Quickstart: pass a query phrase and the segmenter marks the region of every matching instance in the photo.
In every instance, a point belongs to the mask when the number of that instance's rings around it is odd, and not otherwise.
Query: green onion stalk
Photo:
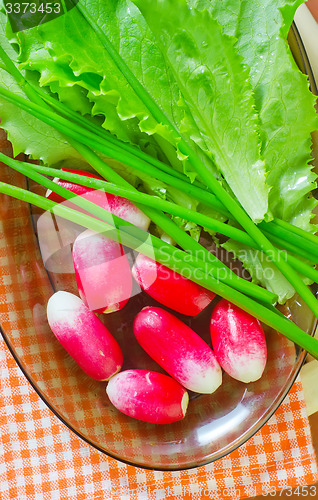
[[[94,138],[96,134],[87,131],[90,141],[79,140],[81,128],[51,111],[47,105],[35,91],[33,86],[28,83],[2,48],[0,48],[0,54],[8,70],[19,84],[31,101],[28,101],[4,89],[0,90],[5,98],[12,101],[17,100],[20,106],[30,107],[29,111],[39,118],[45,121],[45,117],[48,117],[49,123],[54,126],[55,121],[59,124],[58,129],[66,135],[71,137],[70,142],[89,164],[103,177],[120,186],[136,190],[91,149],[91,141],[94,145]],[[217,269],[222,270],[223,279],[227,282],[230,280],[232,286],[241,291],[257,298],[263,297],[264,302],[268,301],[273,304],[277,299],[276,295],[266,290],[259,291],[259,287],[237,276],[232,270],[227,267],[216,257],[184,231],[173,221],[163,213],[151,207],[140,207],[147,216],[164,231],[174,239],[179,246],[188,252],[194,255],[201,255],[204,263],[213,273]],[[201,259],[197,259],[198,265],[203,265]],[[68,130],[74,131],[74,134],[68,134]],[[113,153],[111,148],[110,155]],[[122,157],[121,161],[125,161]]]
[[[103,177],[115,182],[121,179],[119,182],[122,186],[127,183],[90,149],[91,145],[105,155],[112,156],[113,151],[111,147],[106,147],[90,132],[82,129],[75,124],[33,102],[28,101],[20,96],[14,94],[6,89],[0,88],[0,94],[10,102],[17,104],[23,109],[30,112],[35,117],[52,126],[64,134],[79,142],[79,138],[83,144],[77,144],[77,149],[89,163],[94,165],[95,170],[100,173]],[[272,245],[233,198],[228,194],[213,176],[210,177],[214,179],[211,183],[211,186],[215,182],[217,186],[216,191],[224,204],[224,200],[228,205],[240,224],[244,227],[246,231],[263,252],[274,262],[282,273],[304,300],[317,318],[318,316],[318,303],[308,287],[304,283],[302,279],[287,262],[285,255]],[[166,232],[171,234],[180,246],[195,253],[202,252],[203,247],[196,242],[188,235],[183,231],[175,224],[166,216],[160,214],[160,227],[164,226]],[[150,209],[151,218],[157,223],[158,218],[158,214]],[[214,265],[224,266],[216,257],[212,257]],[[210,258],[211,254],[207,251],[203,250],[206,258]],[[234,273],[230,272],[232,278]],[[126,163],[125,159],[121,160]],[[146,213],[149,213],[149,208]]]
[[[106,193],[119,196],[127,199],[133,202],[139,202],[139,205],[151,207],[198,224],[203,227],[226,236],[260,251],[260,247],[255,244],[248,234],[241,230],[230,225],[176,204],[163,199],[129,189],[123,188],[105,181],[88,177],[71,172],[60,170],[58,174],[60,179],[81,185],[88,188],[101,190]],[[318,270],[292,255],[286,253],[287,262],[296,270],[314,282],[318,284]],[[28,170],[31,168],[40,173],[53,177],[57,174],[56,169],[34,164],[23,163]],[[7,164],[7,157],[0,153],[0,160]]]
[[[134,162],[132,169],[139,173],[145,173],[182,191],[193,198],[210,207],[228,219],[233,219],[232,215],[216,197],[207,189],[202,187],[202,183],[197,182],[191,183],[188,177],[142,151],[137,147],[126,143],[113,136],[101,127],[75,112],[39,88],[34,86],[34,90],[38,93],[41,98],[65,117],[71,118],[76,123],[96,134],[105,141],[111,144],[115,151],[120,154],[124,150],[143,161]],[[310,260],[317,261],[318,257],[318,237],[278,218],[274,217],[272,221],[268,222],[263,221],[257,225],[267,237],[273,242],[301,256]],[[295,241],[295,235],[298,236]]]
[[[182,217],[231,237],[263,251],[280,269],[317,317],[318,310],[316,300],[295,270],[301,271],[305,275],[317,280],[316,270],[285,251],[275,247],[252,221],[242,207],[232,198],[209,172],[187,143],[164,115],[117,54],[112,53],[112,46],[107,42],[107,47],[129,83],[141,94],[154,118],[169,127],[178,139],[180,150],[186,155],[201,179],[201,183],[190,184],[183,174],[177,173],[170,167],[162,167],[161,162],[149,158],[137,148],[130,146],[120,148],[118,142],[109,134],[95,132],[97,126],[83,127],[82,120],[74,117],[74,111],[67,119],[49,108],[51,98],[44,99],[24,78],[17,68],[0,54],[6,65],[31,101],[25,99],[5,89],[0,89],[0,95],[64,134],[94,169],[113,184],[108,183],[108,189],[137,203],[142,210],[159,226],[174,238],[184,250],[165,244],[159,239],[117,218],[84,198],[77,197],[70,191],[44,177],[35,167],[10,159],[5,161],[10,167],[19,171],[94,215],[88,215],[16,187],[0,183],[0,191],[14,197],[33,204],[91,229],[113,235],[129,248],[138,248],[142,252],[183,275],[190,273],[192,280],[232,302],[273,328],[278,330],[318,358],[318,342],[304,332],[273,307],[275,295],[240,278],[227,270],[226,279],[220,280],[220,271],[227,268],[205,249],[202,261],[194,256],[203,248],[173,222],[164,212]],[[196,193],[197,199],[218,206],[221,213],[232,216],[244,230],[228,226],[192,211],[180,211],[177,205],[140,193],[111,168],[95,151],[118,160],[136,170],[147,169],[149,175],[149,164],[154,174],[163,176],[176,186],[185,187],[191,194]],[[274,221],[274,233],[278,230],[291,245],[305,249],[300,230],[294,231],[295,238],[290,242],[291,231],[286,224]],[[306,248],[311,261],[316,263],[317,255],[314,236],[306,239]],[[211,192],[202,190],[202,183],[206,184]],[[280,235],[274,234],[276,241],[281,242]]]
[[[144,87],[139,81],[113,46],[111,42],[106,35],[88,13],[84,6],[80,3],[77,7],[87,22],[97,34],[105,49],[136,94],[146,106],[151,114],[156,120],[169,128],[175,139],[182,154],[186,156],[194,169],[198,174],[200,179],[216,196],[234,218],[245,230],[254,241],[276,266],[284,276],[306,302],[313,313],[318,317],[318,302],[310,290],[304,283],[302,279],[289,264],[283,253],[278,250],[267,238],[253,222],[240,204],[225,190],[221,184],[211,173],[195,152],[163,112]]]
[[[138,172],[146,173],[182,191],[217,211],[227,218],[231,218],[231,215],[217,198],[209,191],[202,189],[202,183],[195,182],[191,184],[187,176],[145,153],[136,147],[119,140],[101,127],[85,118],[55,99],[40,88],[29,83],[0,46],[0,56],[4,61],[6,68],[32,101],[42,105],[46,103],[68,118],[74,121],[83,128],[89,130],[110,144],[113,149],[113,157],[122,161],[122,152],[124,151],[140,160],[129,165]],[[272,242],[276,243],[298,255],[313,261],[318,258],[318,238],[312,234],[275,217],[270,223],[262,222],[258,225]],[[119,157],[115,156],[114,152],[119,153]],[[74,140],[72,144],[76,147]]]
[[[72,203],[87,211],[92,213],[105,222],[109,223],[115,216],[103,208],[95,204],[81,196],[76,196],[69,190],[48,179],[34,169],[30,168],[30,164],[21,162],[8,157],[0,152],[0,159],[13,169],[28,177],[44,187],[51,190],[67,200],[72,200]],[[214,265],[214,257],[211,253],[211,262],[203,261],[197,257],[194,260],[196,266],[206,272],[210,273],[216,278],[218,278],[234,288],[250,295],[259,300],[273,305],[277,299],[276,295],[262,288],[239,277],[233,273],[229,276],[226,271],[229,270],[222,262],[221,265]],[[194,252],[194,256],[201,255]],[[144,213],[150,213],[147,209]],[[127,221],[124,225],[128,225]],[[236,277],[233,280],[232,276]]]
[[[44,197],[21,188],[0,182],[0,192],[43,209],[65,219],[102,234],[132,249],[136,249],[151,258],[199,284],[235,304],[270,327],[281,332],[290,340],[297,344],[318,359],[318,340],[304,332],[300,328],[271,305],[265,305],[235,290],[224,283],[220,282],[214,277],[193,266],[193,262],[187,253],[164,242],[158,238],[117,217],[113,216],[112,225],[84,213],[80,212],[61,203],[57,203]]]

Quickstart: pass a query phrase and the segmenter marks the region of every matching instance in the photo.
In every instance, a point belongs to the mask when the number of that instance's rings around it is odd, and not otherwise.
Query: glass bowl
[[[263,426],[278,407],[290,389],[304,361],[306,353],[278,333],[267,328],[268,363],[261,379],[253,383],[246,384],[239,382],[224,374],[222,386],[212,395],[191,395],[187,415],[182,421],[167,425],[148,424],[128,417],[116,410],[109,401],[105,391],[106,383],[96,382],[85,375],[56,340],[48,325],[46,317],[46,306],[49,298],[55,290],[66,290],[77,293],[70,257],[72,241],[81,228],[50,217],[44,224],[56,224],[59,238],[51,242],[44,264],[40,252],[45,253],[41,236],[37,231],[44,219],[41,212],[22,202],[0,195],[0,220],[2,224],[1,260],[5,278],[0,285],[0,291],[6,293],[7,303],[0,303],[0,316],[3,337],[16,361],[31,384],[50,409],[75,433],[97,449],[114,458],[133,465],[158,470],[180,470],[200,466],[221,458],[239,447]],[[148,356],[137,343],[132,332],[132,322],[135,315],[144,305],[159,305],[143,292],[136,292],[122,311],[104,316],[104,322],[121,345],[124,355],[124,368],[136,367],[163,371]],[[306,332],[313,334],[316,324],[313,314],[296,296],[288,305],[285,312]],[[209,342],[209,318],[216,299],[200,314],[194,318],[177,315]],[[1,165],[0,180],[33,189],[22,176]]]

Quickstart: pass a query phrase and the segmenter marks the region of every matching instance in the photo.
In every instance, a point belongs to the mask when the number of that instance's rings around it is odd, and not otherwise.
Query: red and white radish
[[[110,313],[122,309],[128,301],[131,295],[132,289],[132,278],[130,266],[127,258],[122,247],[119,243],[91,230],[86,230],[77,237],[73,246],[73,260],[76,279],[80,296],[89,309],[96,312]]]
[[[189,399],[187,391],[176,381],[167,375],[152,371],[137,369],[130,369],[119,373],[111,378],[107,386],[106,391],[111,402],[115,407],[123,413],[131,417],[147,422],[157,424],[166,424],[182,420],[186,413]]]
[[[208,306],[215,296],[214,293],[173,271],[161,264],[146,256],[139,254],[136,259],[135,263],[132,270],[133,275],[139,286],[158,302],[180,313],[190,316],[195,316]]]
[[[159,307],[146,307],[136,316],[133,327],[134,333],[137,340],[146,352],[163,368],[182,385],[188,389],[200,393],[212,393],[221,385],[222,379],[222,372],[220,367],[212,350],[208,345],[198,334],[169,312]]]
[[[267,356],[267,349],[265,337],[263,329],[259,321],[248,313],[224,299],[221,299],[215,307],[212,313],[210,326],[212,345],[217,358],[221,366],[229,375],[238,380],[246,383],[258,380],[263,373],[266,364]]]
[[[56,177],[53,181],[61,186],[86,199],[110,212],[115,215],[131,223],[144,230],[148,229],[151,220],[137,207],[130,201],[118,196],[106,193],[102,190],[98,190],[93,188],[85,187],[78,184],[63,180]],[[64,169],[60,170],[92,178],[101,179],[101,178],[93,174],[82,170]],[[50,190],[47,190],[46,197],[56,202],[65,202],[64,198],[63,198]],[[76,207],[77,210],[84,211],[78,207]],[[67,203],[72,205],[71,202]]]
[[[56,177],[52,180],[59,185],[71,191],[77,195],[83,195],[88,191],[92,191],[95,189],[87,187],[68,181],[60,179]],[[62,168],[62,171],[76,174],[95,179],[101,180],[101,177],[92,173],[83,170]],[[47,190],[46,195],[47,198],[58,203],[65,201],[65,199],[56,193],[51,190]]]
[[[47,309],[47,316],[49,324],[54,334],[58,340],[70,355],[87,375],[96,380],[101,381],[107,380],[114,375],[121,369],[123,362],[123,356],[119,345],[112,335],[95,314],[88,309],[79,297],[68,292],[58,291],[49,299]]]

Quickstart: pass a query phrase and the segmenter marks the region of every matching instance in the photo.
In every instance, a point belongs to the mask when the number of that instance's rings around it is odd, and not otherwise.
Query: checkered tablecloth
[[[108,499],[147,500],[196,498],[201,499],[212,498],[216,499],[243,498],[300,485],[311,485],[318,480],[318,474],[304,398],[300,381],[296,381],[289,394],[276,412],[257,434],[231,454],[211,464],[180,472],[162,472],[146,470],[127,465],[107,456],[93,448],[67,428],[44,403],[21,372],[4,342],[0,336],[0,500],[85,500]],[[42,273],[35,266],[31,269],[23,259],[24,252],[33,252],[32,248],[26,248],[26,242],[30,240],[29,229],[20,224],[27,206],[14,205],[5,197],[1,197],[0,238],[0,322],[5,332],[9,332],[16,350],[24,348],[26,361],[37,353],[26,351],[32,348],[20,345],[21,332],[33,336],[34,320],[37,316],[41,327],[41,308],[37,309],[37,290],[33,288],[33,318],[25,305],[27,290],[39,272],[36,284]],[[13,262],[5,242],[9,226],[21,257],[19,280],[15,271]],[[1,177],[11,175],[1,165]],[[1,143],[2,149],[7,147],[7,143]]]
[[[165,472],[151,471],[133,467],[112,459],[97,451],[69,430],[45,405],[20,371],[2,339],[0,349],[1,390],[0,397],[0,500],[85,500],[112,499],[116,500],[207,499],[243,498],[300,485],[310,485],[318,480],[316,459],[313,449],[301,384],[298,380],[281,406],[265,426],[244,445],[228,456],[209,465],[181,472]]]

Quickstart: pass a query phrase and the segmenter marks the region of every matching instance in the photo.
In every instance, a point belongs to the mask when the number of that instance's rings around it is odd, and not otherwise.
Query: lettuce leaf
[[[255,93],[255,106],[259,116],[259,130],[262,146],[262,156],[265,161],[268,174],[266,181],[270,187],[269,200],[269,207],[274,216],[281,218],[306,230],[314,232],[316,228],[311,222],[313,208],[317,205],[317,201],[309,193],[315,188],[316,174],[312,171],[311,158],[311,142],[310,135],[317,127],[317,116],[314,109],[315,97],[309,92],[307,78],[300,73],[292,57],[286,41],[287,34],[297,8],[303,0],[271,0],[261,1],[243,0],[239,2],[232,0],[187,0],[189,5],[199,10],[207,9],[222,25],[225,33],[238,39],[236,47],[250,71],[250,80]],[[278,295],[281,304],[294,295],[295,291],[279,271],[268,262],[264,255],[232,240],[228,240],[223,247],[239,258],[252,277],[253,281],[267,287]]]
[[[211,24],[218,40],[218,49],[213,51],[215,55],[213,60],[204,62],[208,67],[206,73],[192,82],[209,91],[217,84],[217,98],[214,106],[209,106],[208,98],[202,94],[202,102],[198,102],[194,92],[194,107],[185,98],[175,71],[175,62],[167,59],[166,54],[162,53],[156,36],[134,4],[125,0],[115,0],[108,2],[93,3],[87,0],[84,4],[90,14],[111,40],[114,46],[138,79],[180,132],[188,139],[214,175],[218,175],[214,163],[223,162],[220,169],[231,189],[255,220],[262,220],[267,210],[268,189],[265,184],[265,167],[259,156],[259,145],[256,130],[256,116],[252,105],[251,92],[247,79],[231,40],[222,36],[212,19],[208,15],[204,18],[203,31],[211,44]],[[77,10],[73,10],[66,15],[43,26],[36,28],[36,36],[51,58],[49,66],[54,63],[49,78],[38,57],[36,43],[34,52],[23,51],[28,56],[21,59],[25,66],[44,73],[40,80],[41,84],[52,84],[52,76],[60,86],[67,84],[67,71],[73,72],[70,80],[88,90],[88,97],[94,104],[92,112],[105,115],[104,126],[120,138],[139,144],[141,131],[147,134],[160,136],[177,148],[177,144],[166,127],[156,122],[121,74],[103,47],[99,39]],[[207,51],[205,47],[200,47],[199,54],[185,60],[184,69],[191,71],[191,64],[197,64],[197,58],[206,57]],[[184,162],[184,171],[193,179],[195,175],[186,160],[179,156]],[[210,83],[208,73],[215,63],[219,64],[219,70],[215,72]],[[204,99],[204,128],[198,117]],[[28,44],[28,32],[23,32],[20,40]],[[258,186],[255,193],[241,187],[248,186]],[[202,20],[200,15],[192,21],[199,27]],[[218,128],[215,138],[211,138],[211,128]],[[231,67],[230,82],[224,75]],[[169,15],[169,3],[164,3],[164,10]],[[227,53],[226,66],[221,62]],[[239,176],[236,171],[238,163],[241,168]],[[137,123],[139,128],[139,135],[135,133]],[[122,133],[124,128],[129,132],[126,136]],[[231,89],[236,88],[232,98]]]
[[[284,303],[295,294],[295,290],[277,268],[263,252],[252,249],[244,244],[230,240],[222,245],[223,248],[232,253],[243,263],[244,267],[250,274],[253,282],[263,286],[277,295],[279,299],[279,303]]]
[[[188,8],[184,0],[164,0],[158,1],[134,0],[147,21],[180,89],[183,98],[182,103],[188,106],[192,118],[200,130],[200,135],[217,165],[230,188],[239,201],[254,220],[259,221],[263,219],[267,211],[268,189],[265,184],[265,166],[260,157],[259,138],[256,131],[257,119],[253,106],[252,92],[248,82],[248,76],[234,48],[233,39],[222,34],[219,25],[208,13]]]
[[[316,230],[310,223],[313,209],[318,202],[308,194],[315,188],[316,174],[312,172],[311,159],[311,140],[310,135],[318,126],[317,116],[314,109],[315,97],[308,91],[308,80],[298,69],[293,59],[286,41],[287,34],[297,8],[303,0],[243,0],[239,2],[235,0],[187,0],[189,5],[199,10],[207,9],[222,24],[224,33],[237,38],[236,48],[250,70],[250,81],[255,93],[255,106],[259,116],[259,129],[262,145],[262,154],[268,173],[266,181],[270,188],[269,199],[269,207],[274,216],[281,218],[306,230]]]
[[[289,28],[287,20],[291,21],[300,1],[288,2],[266,1],[266,8],[258,6],[258,15],[255,28],[262,36],[260,43],[262,54],[256,47],[251,38],[245,35],[244,42],[241,34],[247,31],[248,17],[257,3],[245,0],[245,10],[236,34],[241,40],[238,49],[251,68],[251,81],[254,87],[256,107],[259,111],[263,156],[268,166],[267,182],[271,188],[269,199],[270,207],[276,216],[295,224],[309,231],[313,208],[317,203],[314,198],[308,196],[315,186],[316,175],[311,170],[312,166],[308,163],[311,159],[311,140],[310,135],[318,126],[317,118],[314,108],[315,98],[308,90],[308,79],[299,72],[283,36]]]
[[[18,35],[22,46],[29,46],[28,50],[21,51],[20,59],[22,67],[39,71],[41,75],[40,85],[51,85],[56,81],[61,88],[76,84],[87,90],[87,98],[94,104],[91,115],[101,115],[104,119],[103,126],[112,133],[122,140],[141,146],[151,140],[149,136],[157,134],[177,146],[169,131],[153,119],[144,105],[129,86],[105,50],[98,37],[90,27],[77,9],[72,11],[56,20]],[[95,9],[93,15],[106,23],[106,29],[122,56],[130,58],[130,63],[142,82],[151,90],[162,105],[166,106],[166,110],[175,124],[182,119],[183,113],[178,106],[179,92],[176,86],[171,83],[158,48],[148,40],[150,36],[149,30],[138,10],[131,3],[129,12],[125,1],[93,4],[83,2],[89,10]],[[37,53],[44,48],[47,58],[41,61]]]
[[[27,60],[29,64],[22,64],[28,78],[34,85],[38,84],[42,86],[49,87],[52,92],[58,95],[59,100],[65,103],[72,109],[89,116],[94,114],[93,106],[88,97],[89,92],[80,85],[76,81],[62,66],[56,65],[38,38],[36,30],[30,30],[14,36],[7,25],[7,36],[14,42],[19,41],[21,45],[20,60]],[[164,183],[144,174],[141,180],[126,166],[108,159],[108,163],[127,180],[140,190],[177,203],[191,209],[196,210],[198,202],[176,189],[168,187]],[[40,156],[44,148],[41,142],[40,149],[33,149],[33,142],[27,150],[25,144],[18,144],[19,151],[15,140],[16,132],[14,128],[12,139],[16,152],[27,151],[35,158],[44,160],[50,163],[51,157]],[[154,156],[158,156],[159,148],[155,141],[139,130],[138,145],[143,145],[142,149]],[[193,238],[199,240],[201,229],[197,224],[172,216],[177,225],[190,233]],[[62,151],[63,166],[74,167],[74,158]],[[60,86],[55,76],[54,70],[60,75],[60,81],[65,83],[65,86]],[[116,130],[126,130],[120,125],[126,123],[120,120],[116,114],[119,126]],[[35,119],[36,126],[40,129],[43,124]],[[46,144],[50,145],[51,136],[47,136]],[[11,49],[11,56],[18,55]],[[130,140],[126,134],[123,139]],[[90,169],[86,163],[84,168]],[[8,124],[9,131],[12,124]],[[10,81],[14,82],[8,74]],[[41,74],[39,68],[43,69]],[[132,126],[129,131],[132,133]]]
[[[189,9],[184,1],[163,0],[159,1],[133,1],[140,9],[152,31],[156,41],[179,87],[182,97],[182,105],[189,110],[185,115],[187,122],[183,122],[185,130],[187,124],[195,122],[200,132],[199,140],[206,153],[212,155],[215,161],[231,190],[254,220],[262,220],[267,210],[268,189],[265,184],[265,168],[260,156],[258,136],[256,130],[256,118],[246,73],[234,48],[232,39],[222,35],[220,28],[208,13],[202,13]]]
[[[39,120],[31,116],[13,104],[9,103],[3,99],[0,99],[0,105],[1,127],[6,131],[13,146],[13,152],[15,156],[23,152],[29,155],[33,158],[39,159],[46,163],[53,164],[57,164],[66,159],[67,157],[72,164],[80,164],[81,160],[79,155],[62,136],[61,134],[51,127],[44,124]],[[7,39],[5,33],[6,15],[0,10],[0,42],[2,47],[14,62],[16,60],[17,54]],[[24,93],[12,77],[2,68],[0,70],[0,85],[5,88],[22,96],[26,97]]]

